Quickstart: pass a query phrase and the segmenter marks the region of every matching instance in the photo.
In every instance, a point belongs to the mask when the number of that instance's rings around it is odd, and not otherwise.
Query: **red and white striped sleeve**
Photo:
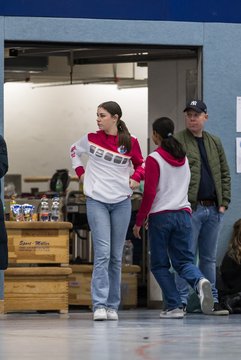
[[[70,155],[73,169],[74,169],[78,177],[79,177],[85,172],[82,160],[81,159],[82,154],[87,153],[88,151],[88,135],[86,134],[79,140],[72,145],[70,149]]]

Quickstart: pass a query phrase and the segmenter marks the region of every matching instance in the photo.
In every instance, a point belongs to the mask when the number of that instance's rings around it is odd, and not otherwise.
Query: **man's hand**
[[[220,206],[219,209],[220,214],[221,213],[225,213],[226,209],[224,206]]]

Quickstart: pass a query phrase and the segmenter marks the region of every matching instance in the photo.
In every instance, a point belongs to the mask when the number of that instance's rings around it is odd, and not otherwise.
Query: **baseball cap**
[[[207,113],[207,107],[205,103],[200,100],[192,100],[187,103],[185,108],[184,111],[185,112],[189,109],[191,109],[199,113],[203,113],[201,112]]]

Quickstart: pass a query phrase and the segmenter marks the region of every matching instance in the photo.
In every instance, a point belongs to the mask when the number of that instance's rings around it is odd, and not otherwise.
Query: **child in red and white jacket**
[[[191,208],[188,199],[188,188],[190,180],[190,171],[187,157],[181,145],[173,136],[174,130],[174,122],[165,116],[154,121],[153,126],[153,141],[158,146],[156,150],[149,155],[146,160],[144,190],[142,202],[136,218],[136,223],[133,229],[135,237],[140,237],[140,229],[145,219],[148,217],[148,224],[149,240],[151,255],[151,270],[163,293],[166,307],[160,314],[160,318],[182,318],[185,314],[179,293],[176,287],[173,271],[170,271],[172,266],[179,275],[188,281],[198,294],[200,299],[201,308],[204,314],[211,314],[213,307],[213,300],[210,283],[193,263],[194,256],[191,250],[192,233],[191,226]]]

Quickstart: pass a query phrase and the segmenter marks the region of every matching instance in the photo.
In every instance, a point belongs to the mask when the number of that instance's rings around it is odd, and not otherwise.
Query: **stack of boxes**
[[[56,310],[62,313],[68,313],[68,278],[72,271],[69,265],[69,232],[73,225],[68,222],[26,222],[6,221],[6,227],[8,235],[9,253],[9,267],[5,272],[4,297],[4,312],[43,310]]]

